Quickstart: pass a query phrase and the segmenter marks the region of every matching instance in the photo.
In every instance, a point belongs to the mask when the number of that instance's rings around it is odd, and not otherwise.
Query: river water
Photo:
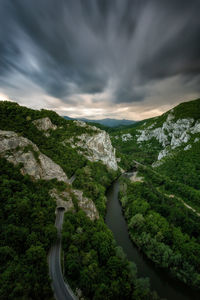
[[[171,278],[166,272],[156,267],[149,259],[145,257],[131,241],[129,237],[126,222],[123,215],[121,206],[118,198],[119,186],[119,182],[120,181],[116,180],[109,189],[107,193],[107,210],[105,222],[113,233],[116,241],[118,245],[122,247],[128,259],[133,262],[137,265],[138,273],[139,277],[149,277],[152,290],[156,290],[160,297],[170,300],[200,300],[200,295],[196,292],[187,287],[183,284],[176,280]]]

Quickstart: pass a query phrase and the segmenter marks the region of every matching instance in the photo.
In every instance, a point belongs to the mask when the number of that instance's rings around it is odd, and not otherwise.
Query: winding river
[[[176,280],[169,277],[167,273],[160,269],[155,267],[151,261],[145,257],[131,241],[129,237],[126,222],[123,215],[121,206],[118,199],[119,186],[119,182],[120,181],[116,180],[109,189],[107,193],[107,204],[106,223],[114,235],[115,239],[119,246],[121,246],[126,254],[127,258],[132,261],[137,265],[138,273],[139,277],[149,277],[151,285],[152,290],[156,290],[160,297],[170,300],[200,300],[200,294],[190,289],[183,284]]]

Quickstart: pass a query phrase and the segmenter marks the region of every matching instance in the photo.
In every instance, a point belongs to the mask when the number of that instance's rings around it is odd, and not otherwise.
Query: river
[[[129,237],[126,222],[123,215],[121,206],[118,198],[119,186],[119,182],[120,181],[116,180],[109,189],[107,193],[107,204],[106,223],[112,232],[118,245],[122,247],[126,255],[129,260],[134,262],[137,266],[138,272],[138,276],[143,277],[149,277],[151,286],[151,289],[157,291],[158,295],[163,298],[170,300],[199,300],[200,296],[199,294],[175,279],[173,279],[164,271],[156,267],[149,259],[145,257],[131,241]]]

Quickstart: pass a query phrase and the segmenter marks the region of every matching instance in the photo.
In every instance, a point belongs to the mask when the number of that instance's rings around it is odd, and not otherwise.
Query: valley
[[[154,266],[154,265],[148,258],[144,256],[140,248],[131,240],[131,236],[129,235],[128,228],[120,201],[119,201],[118,197],[120,186],[120,179],[117,179],[112,185],[109,189],[107,195],[108,199],[107,208],[106,219],[106,223],[112,231],[117,242],[119,246],[121,246],[124,252],[129,260],[135,263],[138,271],[138,275],[144,277],[149,278],[150,284],[152,288],[157,291],[160,296],[164,299],[174,299],[181,300],[198,299],[199,293],[192,290],[169,276],[168,272],[163,272],[163,269]],[[134,173],[129,172],[122,175],[123,177],[130,178]]]
[[[62,275],[78,299],[161,299],[198,299],[200,280],[200,190],[200,98],[180,105],[160,116],[125,126],[101,129],[85,122],[74,120],[66,120],[52,111],[44,110],[39,111],[20,106],[15,103],[4,101],[0,102],[0,114],[1,212],[1,223],[2,229],[0,250],[2,255],[0,299],[52,299],[59,294],[56,278]],[[64,208],[61,214],[63,228],[58,226],[60,243],[54,223],[60,207]],[[47,258],[50,252],[50,276],[53,282],[49,278]],[[120,176],[128,170],[130,176]],[[57,243],[57,248],[50,248]],[[15,276],[20,271],[21,277]],[[56,299],[64,298],[61,294]]]

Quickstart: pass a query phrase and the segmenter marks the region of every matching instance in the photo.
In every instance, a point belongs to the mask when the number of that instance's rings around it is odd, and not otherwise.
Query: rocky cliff
[[[38,147],[28,139],[18,135],[17,133],[10,131],[4,131],[0,130],[0,155],[6,158],[10,162],[16,165],[20,163],[22,164],[21,173],[30,175],[34,179],[39,179],[50,180],[55,178],[60,181],[68,182],[68,178],[60,166],[55,163],[48,157],[39,151]]]
[[[88,128],[91,128],[94,132],[90,134],[88,133],[80,135],[70,139],[70,142],[73,148],[78,148],[79,152],[80,153],[87,157],[87,159],[88,159],[93,162],[100,161],[104,164],[109,168],[116,170],[118,169],[117,161],[115,153],[115,150],[112,145],[109,134],[108,133],[93,126],[88,126],[87,124]],[[81,126],[87,125],[83,122],[81,122]],[[79,121],[75,121],[77,125],[77,123]]]
[[[18,135],[17,133],[10,131],[4,131],[0,130],[0,155],[15,165],[22,164],[22,166],[20,170],[23,175],[27,174],[30,175],[33,180],[41,179],[46,180],[57,179],[58,181],[62,181],[69,184],[70,182],[67,177],[63,170],[59,165],[55,163],[48,157],[39,151],[38,147],[28,139]],[[74,205],[72,199],[74,195],[77,199],[78,206],[85,211],[86,215],[92,220],[99,217],[98,212],[92,200],[87,198],[83,196],[83,192],[78,190],[73,189],[72,187],[68,187],[68,189],[60,193],[57,189],[50,190],[50,194],[56,201],[58,207],[64,207],[66,211],[71,209],[74,210]]]
[[[91,126],[82,121],[76,120],[72,122],[78,127],[86,128],[86,132],[78,136],[77,135],[73,136],[69,139],[66,139],[63,144],[69,143],[73,148],[77,148],[79,153],[85,156],[89,160],[93,162],[101,161],[104,164],[109,168],[116,170],[118,169],[117,162],[115,154],[115,150],[111,143],[110,137],[108,133],[93,126]],[[39,119],[33,121],[33,123],[37,128],[38,130],[43,131],[44,135],[48,137],[50,136],[50,130],[56,130],[57,126],[52,123],[50,119],[48,117]]]
[[[43,118],[37,119],[32,122],[37,128],[38,130],[43,131],[45,136],[50,136],[49,130],[56,130],[57,128],[57,126],[52,123],[49,117],[47,117]]]
[[[175,115],[173,114],[173,110],[171,110],[167,117],[166,121],[163,123],[161,127],[157,127],[156,122],[152,124],[146,128],[137,130],[137,142],[140,143],[151,140],[154,138],[162,145],[163,149],[159,152],[158,156],[158,160],[160,160],[164,157],[170,154],[171,150],[172,150],[185,144],[184,150],[186,151],[193,147],[187,143],[191,140],[193,143],[193,135],[200,133],[200,124],[199,120],[196,121],[192,118],[187,118],[175,120]]]

